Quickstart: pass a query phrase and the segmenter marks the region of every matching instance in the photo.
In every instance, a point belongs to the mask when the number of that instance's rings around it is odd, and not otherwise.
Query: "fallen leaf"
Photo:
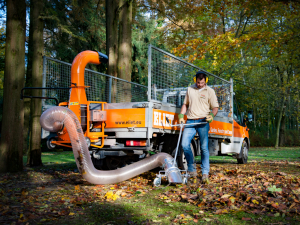
[[[252,218],[247,218],[243,217],[242,220],[246,221],[250,221],[251,219]]]
[[[228,198],[232,195],[228,194],[225,194],[220,197],[222,198]]]

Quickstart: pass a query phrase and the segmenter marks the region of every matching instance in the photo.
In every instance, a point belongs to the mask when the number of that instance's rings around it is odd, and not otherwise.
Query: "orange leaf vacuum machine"
[[[78,54],[71,65],[61,61],[44,57],[43,107],[45,111],[40,119],[43,130],[43,138],[47,138],[47,148],[53,148],[61,146],[73,148],[74,155],[80,172],[89,182],[98,184],[115,183],[137,175],[158,166],[162,166],[169,183],[184,183],[187,175],[178,169],[177,165],[184,171],[187,167],[184,153],[179,149],[176,163],[173,163],[179,133],[178,118],[187,87],[193,84],[193,77],[200,68],[154,46],[150,45],[148,49],[148,69],[137,68],[132,75],[137,82],[128,81],[92,70],[85,68],[89,64],[99,64],[107,61],[107,56],[101,53],[93,51],[85,51]],[[220,107],[218,113],[210,125],[209,138],[209,147],[210,155],[219,156],[229,155],[237,159],[238,163],[247,163],[250,141],[244,113],[239,113],[233,90],[233,80],[226,80],[205,71],[209,78],[208,85],[214,89],[217,95]],[[201,155],[201,151],[198,136],[191,141],[191,148],[195,156]],[[55,99],[60,105],[54,107],[50,99]],[[247,120],[251,120],[253,114],[249,113]]]

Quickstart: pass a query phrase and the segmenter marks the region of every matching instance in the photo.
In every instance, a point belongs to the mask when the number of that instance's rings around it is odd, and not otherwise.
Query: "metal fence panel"
[[[147,101],[147,87],[142,85],[131,82],[121,79],[105,74],[95,71],[89,69],[85,69],[85,86],[89,86],[86,88],[87,100],[90,101],[100,101],[117,103],[118,102],[130,102]],[[44,76],[43,87],[71,87],[71,64],[61,61],[47,57],[44,57]],[[43,96],[48,97],[52,97],[57,98],[59,102],[63,102],[68,101],[69,97],[69,90],[44,90]],[[52,100],[45,100],[43,105],[53,105],[56,103]]]
[[[87,69],[85,71],[85,86],[89,86],[86,91],[88,101],[100,101],[116,103],[121,102],[137,102],[154,100],[174,104],[178,107],[182,105],[187,87],[193,84],[193,78],[197,71],[202,69],[156,47],[150,45],[148,52],[148,86],[143,85],[121,79],[95,71]],[[71,87],[70,79],[71,64],[57,60],[48,57],[44,57],[44,87]],[[205,71],[208,75],[209,79],[208,85],[214,89],[217,95],[220,106],[219,110],[219,114],[229,115],[231,110],[230,101],[230,82],[225,80]],[[69,97],[69,90],[43,90],[43,96],[57,98],[59,102],[68,101]],[[54,100],[44,100],[44,105],[54,105]]]
[[[190,86],[194,83],[193,79],[197,71],[202,70],[202,69],[179,58],[154,46],[150,45],[149,47],[148,54],[149,60],[148,65],[151,69],[148,68],[149,77],[148,82],[148,87],[151,88],[151,99],[158,101],[174,104],[178,107],[181,107],[185,96],[186,91],[188,86]],[[231,83],[219,77],[205,71],[208,75],[209,79],[208,85],[215,90],[220,106],[218,115],[227,116],[231,116],[231,111],[230,100],[231,102],[230,93],[230,87]]]

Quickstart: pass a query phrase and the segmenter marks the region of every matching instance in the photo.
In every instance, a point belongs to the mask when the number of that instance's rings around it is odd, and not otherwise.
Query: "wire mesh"
[[[193,78],[197,71],[202,69],[193,65],[162,50],[150,45],[151,50],[149,55],[151,68],[149,75],[151,79],[151,99],[176,105],[177,107],[181,107],[188,86],[194,84]],[[91,70],[85,69],[85,80],[86,92],[88,101],[100,101],[116,103],[121,102],[136,102],[147,101],[148,87],[137,83],[131,82]],[[44,66],[44,87],[71,87],[70,79],[71,64],[47,57],[45,57]],[[220,106],[219,111],[220,114],[228,115],[230,112],[230,82],[220,78],[212,74],[208,73],[209,81],[208,85],[214,89],[217,95]],[[58,89],[56,90],[44,90],[43,96],[48,97],[57,98],[61,103],[69,100],[69,90]],[[56,104],[53,100],[45,100],[43,104],[50,105]]]
[[[181,107],[183,103],[187,88],[189,86],[193,85],[194,83],[193,79],[197,71],[201,70],[200,68],[188,63],[181,59],[176,57],[173,55],[153,46],[150,46],[151,50],[150,52],[151,56],[149,56],[151,60],[150,64],[151,66],[151,99],[159,101],[176,105],[177,107]],[[212,74],[208,73],[207,72],[209,80],[208,85],[215,90],[220,106],[219,111],[219,115],[223,113],[223,116],[229,116],[230,110],[230,87],[231,83]]]
[[[71,86],[70,82],[71,64],[56,60],[46,57],[46,60],[44,60],[44,79],[45,79],[44,83],[44,87],[50,87],[54,88],[59,87],[69,87]],[[44,90],[43,92],[43,96],[46,97],[57,98],[60,102],[64,102],[68,101],[69,97],[69,90],[57,89],[53,89],[49,90]],[[44,100],[43,104],[48,105],[53,105],[56,103],[52,100]]]
[[[133,82],[129,82],[112,76],[95,71],[87,69],[85,69],[85,81],[87,100],[90,101],[100,101],[117,103],[118,102],[130,102],[147,101],[147,87]],[[61,61],[50,58],[45,56],[44,67],[44,87],[71,87],[71,64]],[[43,96],[48,97],[57,98],[61,102],[67,102],[69,99],[69,90],[51,89],[53,90],[44,90]],[[43,104],[46,105],[53,105],[56,103],[52,100],[45,100]]]

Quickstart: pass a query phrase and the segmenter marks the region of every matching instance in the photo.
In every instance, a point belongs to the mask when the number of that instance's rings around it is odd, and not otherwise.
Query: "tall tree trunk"
[[[112,76],[117,77],[117,73],[118,73],[117,69],[118,49],[118,30],[119,8],[119,0],[106,0],[106,50],[108,57],[108,69],[107,73]],[[116,86],[116,84],[115,80],[112,84],[111,96],[111,100],[112,102],[116,102],[116,97],[117,91]]]
[[[30,16],[32,25],[31,28],[33,29],[32,34],[33,39],[32,69],[32,85],[35,87],[41,87],[43,78],[42,74],[43,66],[43,32],[44,22],[40,17],[43,11],[44,5],[44,0],[31,0]],[[41,99],[31,99],[30,119],[31,117],[30,124],[30,148],[28,152],[27,165],[32,166],[38,166],[42,165],[41,154],[41,127],[39,121],[41,114],[41,109],[42,105]],[[33,96],[42,96],[42,91],[40,90],[33,90]]]
[[[284,108],[285,100],[285,96],[282,100],[282,103],[280,107],[280,110],[277,123],[276,133],[276,137],[275,148],[278,148],[279,143],[280,129],[281,121],[283,116]]]
[[[254,128],[254,132],[256,132],[256,111],[254,105],[253,106],[253,118]]]
[[[298,104],[297,111],[296,124],[297,128],[296,128],[299,133],[299,111],[300,103],[299,105],[300,101],[299,99],[300,99],[300,95],[298,94],[299,97],[298,96],[297,103],[298,101],[297,106]]]
[[[30,115],[30,111],[31,99],[27,98],[23,100],[24,102],[24,128],[23,132],[24,138],[24,142],[23,146],[24,152],[27,152],[29,148],[30,136],[30,119],[31,121]],[[33,24],[34,23],[30,22],[29,29],[29,39],[28,44],[27,63],[27,69],[26,74],[25,87],[32,87],[32,65],[33,45],[33,27],[32,29]],[[26,93],[30,90],[26,90],[25,92],[27,95],[31,95],[33,93]],[[30,16],[30,20],[32,18],[31,14]],[[30,9],[30,13],[32,13],[31,11]]]
[[[132,68],[131,69],[132,52],[132,0],[120,0],[119,5],[120,10],[119,19],[119,29],[118,52],[118,77],[131,82],[131,76]],[[126,102],[131,101],[131,84],[127,83],[122,85],[122,89],[124,90],[124,99]]]
[[[0,148],[0,172],[10,172],[21,171],[23,168],[23,134],[24,118],[23,103],[20,99],[20,92],[24,85],[25,63],[25,42],[26,20],[26,5],[24,0],[7,0],[6,40],[5,55],[4,87],[3,113]]]
[[[270,130],[271,126],[270,117],[270,105],[269,96],[268,99],[268,112],[267,127],[267,139],[271,138],[270,137]]]
[[[281,121],[280,130],[279,141],[279,145],[280,147],[284,147],[285,143],[286,123],[287,116],[283,114]]]

